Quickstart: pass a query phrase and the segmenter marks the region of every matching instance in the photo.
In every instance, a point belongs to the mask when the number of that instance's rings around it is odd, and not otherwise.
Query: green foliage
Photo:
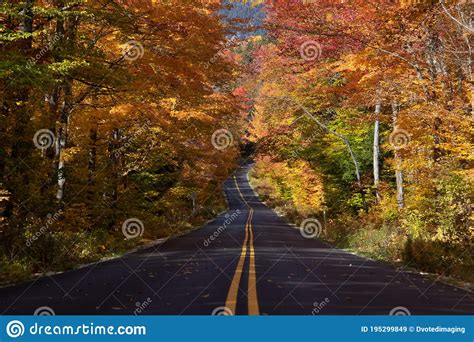
[[[2,271],[0,274],[0,284],[8,284],[13,280],[19,282],[29,279],[31,277],[33,268],[29,259],[25,258],[21,259],[17,258],[13,260],[4,256],[0,256],[0,268]]]
[[[436,212],[437,222],[437,230],[434,238],[443,241],[450,241],[460,243],[469,242],[472,237],[472,228],[470,218],[472,207],[471,201],[474,189],[468,181],[460,175],[453,173],[442,177],[437,183],[437,191],[439,194],[436,198],[434,208],[437,208]]]

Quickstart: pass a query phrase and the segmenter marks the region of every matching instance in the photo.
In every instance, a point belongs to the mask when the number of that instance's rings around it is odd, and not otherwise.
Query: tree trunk
[[[51,91],[51,93],[47,94],[48,109],[48,113],[49,129],[54,133],[57,116],[59,105],[58,107],[60,95],[60,86],[55,86]],[[48,159],[54,160],[55,154],[54,144],[45,150],[45,154]]]
[[[394,155],[395,167],[396,189],[397,189],[396,193],[397,203],[398,208],[400,209],[404,207],[404,194],[403,179],[403,175],[401,167],[402,162],[401,157],[399,151],[395,149]],[[396,102],[392,102],[392,115],[393,127],[397,127],[398,111],[398,106]]]
[[[57,131],[60,130],[56,128],[57,122],[61,117],[61,113],[59,112],[60,102],[63,87],[59,85],[55,85],[46,95],[46,99],[48,110],[48,116],[47,121],[49,124],[49,128],[52,132],[56,132],[56,143],[47,148],[45,152],[45,155],[47,159],[51,160],[51,169],[48,176],[48,181],[41,186],[41,191],[45,193],[51,189],[55,184],[56,176],[58,171],[57,162],[57,158],[59,153],[58,142],[58,136]],[[64,21],[61,17],[56,20],[55,37],[61,37],[60,44],[65,45],[64,32]],[[57,56],[54,60],[55,62],[59,62],[63,60],[62,56]],[[61,3],[55,3],[55,6],[60,7]]]
[[[97,131],[97,127],[93,126],[90,130],[89,135],[90,142],[89,151],[88,156],[89,154],[88,163],[88,197],[89,201],[93,201],[95,190],[96,192],[95,185],[96,170],[97,158],[97,140],[98,136]]]
[[[65,166],[64,149],[66,148],[68,141],[68,131],[69,117],[73,109],[74,104],[73,97],[73,80],[68,77],[65,79],[63,87],[64,91],[64,100],[60,115],[60,126],[58,130],[56,149],[58,153],[56,153],[58,162],[57,166],[58,186],[56,197],[59,202],[63,202],[65,191],[65,185],[66,181]],[[77,26],[79,25],[79,20],[78,16],[70,16],[67,21],[67,27],[63,27],[65,35],[64,33],[61,40],[68,48],[73,49],[75,48]],[[58,33],[62,28],[58,26]]]
[[[14,103],[20,103],[21,105],[15,108],[16,115],[15,116],[15,127],[13,132],[14,142],[12,145],[11,156],[13,158],[20,158],[24,160],[29,154],[30,148],[30,140],[25,140],[25,135],[26,129],[30,120],[30,112],[26,105],[29,99],[30,91],[27,87],[22,87],[17,91],[13,91]],[[26,0],[21,13],[23,17],[22,23],[18,27],[18,31],[25,33],[33,33],[33,12],[32,10],[33,0]],[[31,55],[32,43],[32,37],[27,37],[27,38],[20,40],[18,48],[21,55],[26,56]]]
[[[470,101],[471,119],[474,120],[474,73],[472,69],[473,65],[473,50],[472,46],[470,42],[469,36],[465,35],[464,37],[468,50],[466,67],[469,81],[470,91]]]
[[[113,219],[115,222],[115,215],[117,210],[117,206],[119,187],[119,177],[120,155],[120,131],[118,128],[114,128],[112,132],[111,140],[109,143],[109,154],[111,161],[112,180],[111,207],[113,214]]]
[[[379,157],[380,153],[379,138],[379,127],[380,123],[379,120],[381,109],[381,100],[377,95],[375,110],[375,122],[374,126],[373,147],[373,170],[374,184],[376,201],[379,202],[380,200],[379,186],[380,178],[380,174]]]
[[[72,80],[67,80],[64,86],[64,97],[63,104],[61,110],[60,121],[60,125],[57,134],[56,146],[57,166],[57,191],[56,198],[59,202],[63,201],[65,190],[66,177],[65,172],[64,149],[66,148],[67,142],[68,127],[69,117],[72,105]]]
[[[428,39],[427,45],[426,62],[429,67],[429,73],[430,75],[432,88],[428,100],[429,103],[436,101],[438,97],[437,88],[437,83],[438,75],[441,73],[442,69],[438,60],[436,57],[441,47],[441,44],[438,35],[431,35]],[[439,132],[442,124],[442,120],[438,113],[435,111],[433,122],[433,131],[432,135],[433,143],[433,161],[436,165],[440,158],[442,153],[441,148],[441,138]]]

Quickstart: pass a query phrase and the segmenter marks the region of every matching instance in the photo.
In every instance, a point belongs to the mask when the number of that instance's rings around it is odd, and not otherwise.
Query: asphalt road
[[[39,307],[43,314],[51,309],[56,314],[173,314],[194,314],[205,315],[230,313],[240,315],[299,315],[370,314],[381,315],[410,313],[414,315],[431,314],[463,315],[474,314],[474,294],[415,274],[398,270],[384,264],[366,259],[332,247],[316,239],[303,237],[300,230],[287,224],[274,212],[258,200],[248,182],[246,166],[237,172],[235,177],[227,180],[225,187],[230,209],[203,228],[161,244],[118,258],[52,276],[47,276],[25,284],[0,289],[0,313],[5,314],[33,314]]]

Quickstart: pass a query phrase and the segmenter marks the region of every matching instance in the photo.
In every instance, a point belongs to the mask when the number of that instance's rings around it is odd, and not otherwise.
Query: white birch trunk
[[[373,168],[374,186],[377,203],[380,199],[379,187],[380,177],[380,173],[379,158],[380,154],[379,137],[379,129],[380,123],[379,118],[381,110],[381,101],[379,97],[377,97],[375,109],[375,115],[376,117],[374,125],[373,148]]]

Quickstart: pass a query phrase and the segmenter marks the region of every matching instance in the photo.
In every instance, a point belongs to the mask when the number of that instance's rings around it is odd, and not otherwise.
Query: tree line
[[[197,0],[175,1],[131,0],[13,0],[0,2],[0,255],[1,279],[20,279],[36,272],[60,269],[122,251],[142,241],[174,234],[212,216],[223,208],[221,184],[235,166],[238,147],[230,142],[218,149],[220,141],[213,133],[220,128],[225,136],[237,137],[241,110],[231,91],[237,70],[226,45],[232,33],[221,17],[218,5]]]
[[[415,266],[423,270],[472,280],[472,220],[473,166],[472,123],[474,115],[473,61],[474,5],[467,1],[280,1],[276,0],[266,7],[265,35],[257,37],[246,46],[248,58],[239,95],[252,109],[252,137],[260,146],[254,181],[262,196],[291,218],[302,220],[309,217],[316,217],[322,223],[326,220],[324,235],[326,239],[377,258]]]

